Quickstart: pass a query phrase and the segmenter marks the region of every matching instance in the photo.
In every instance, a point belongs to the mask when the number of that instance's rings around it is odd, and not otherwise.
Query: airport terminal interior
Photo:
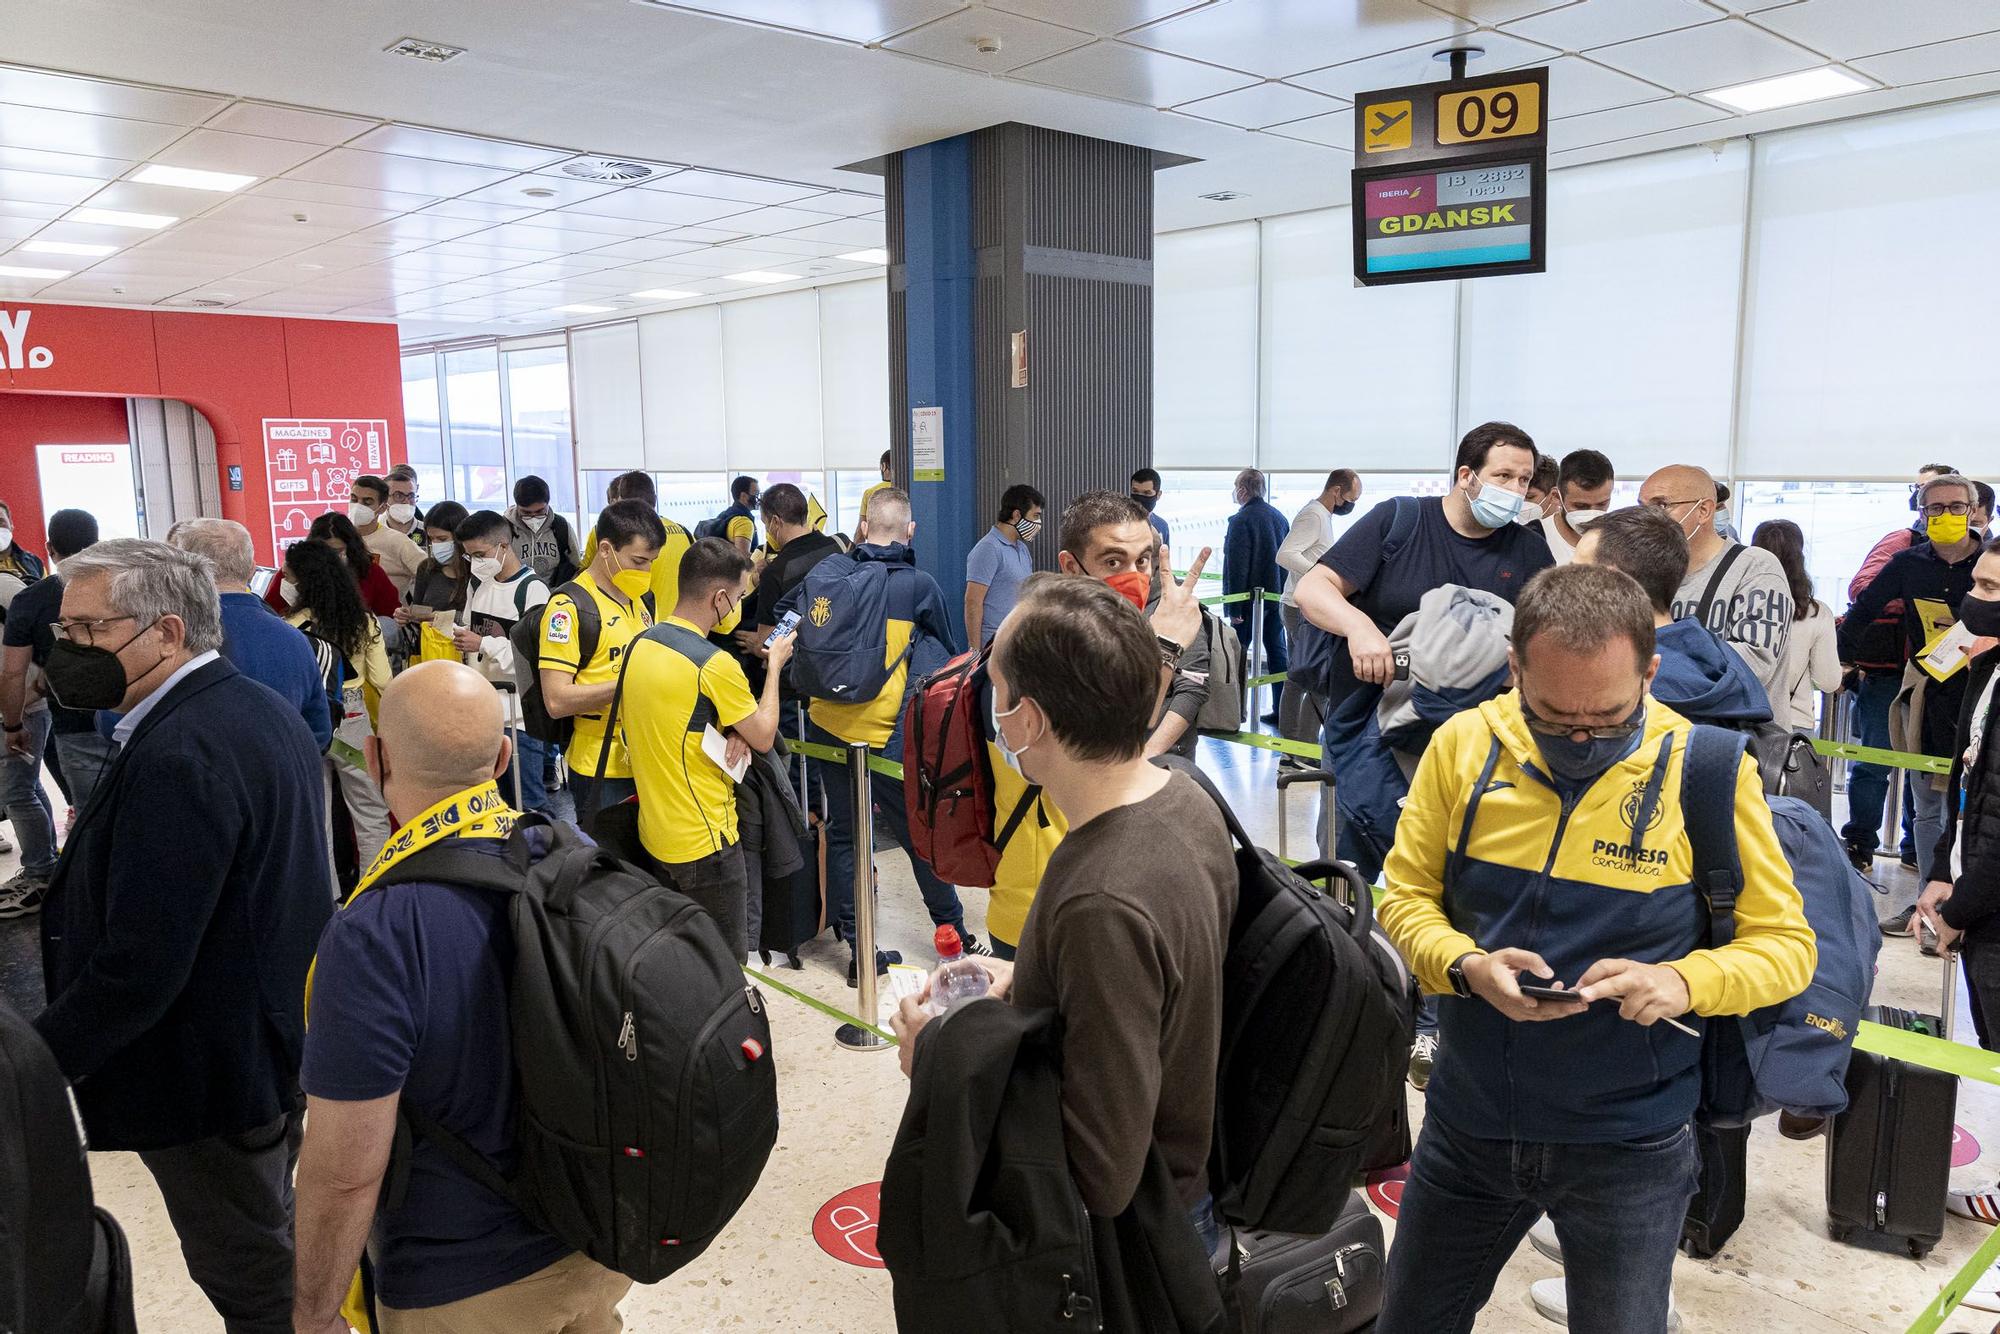
[[[2000,868],[1984,801],[1999,608],[2000,4],[1987,0],[359,0],[62,0],[0,16],[0,1057],[0,1315],[20,1334],[1110,1330],[1378,1334],[1715,1331],[1987,1334],[2000,1328],[2000,1059],[1981,1048]],[[629,858],[649,903],[695,901],[668,948],[750,1010],[689,1038],[678,1102],[632,1025],[676,1002],[625,993],[616,1045],[681,1146],[539,1191],[724,1193],[757,1108],[718,1111],[687,1090],[777,1071],[769,1155],[691,1261],[631,1263],[481,1183],[562,1137],[515,1103],[587,1042],[527,1032],[522,896],[399,882],[466,842],[555,860],[577,827]],[[1193,761],[1256,845],[1293,864],[1338,855],[1374,893],[1375,939],[1333,949],[1393,1027],[1365,1154],[1338,1098],[1290,1108],[1349,1156],[1306,1227],[1263,1227],[1242,1164],[1198,1149],[1245,1105],[1227,1074],[1263,1058],[1227,908],[1192,945],[1161,924],[1227,860],[1114,843],[1140,744]],[[1079,1035],[1139,1027],[1118,1074],[1062,1063],[1063,1190],[1082,1216],[1119,1125],[1138,1128],[1118,1206],[1200,1260],[1193,1314],[1085,1296],[1016,1258],[947,1282],[892,1215],[921,1166],[928,1224],[953,1164],[906,1153],[978,1042],[946,976],[1005,990]],[[1692,807],[1653,728],[1683,714],[1742,734],[1733,944],[1711,936]],[[1580,1043],[1525,1021],[1509,949],[1641,959]],[[1067,1232],[1005,1197],[1011,1142],[987,1109],[954,1223],[1010,1257]],[[1647,1131],[1727,1144],[1704,1110],[1734,1060],[1764,1100],[1733,1165]],[[1698,1165],[1700,1190],[1741,1201],[1712,1248],[1643,1214]],[[1600,648],[1653,618],[1665,666],[1636,700]],[[1679,660],[1748,690],[1760,711],[1709,714],[1667,690]],[[1143,948],[1062,951],[1129,881]],[[1777,1090],[1782,1067],[1829,1060],[1841,1112]],[[1566,1268],[1542,1210],[1606,1234]],[[618,1229],[659,1223],[662,1196],[617,1195]],[[1637,776],[1596,825],[1591,784],[1619,765]],[[774,888],[770,843],[796,819],[801,849]],[[1517,612],[1567,665],[1528,669]],[[957,777],[927,756],[957,725],[970,740]],[[1103,695],[1129,661],[1136,633],[1144,690]],[[1132,740],[1084,744],[1130,714]]]

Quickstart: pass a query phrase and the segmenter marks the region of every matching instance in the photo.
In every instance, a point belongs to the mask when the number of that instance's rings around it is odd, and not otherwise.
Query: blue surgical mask
[[[1550,777],[1565,783],[1584,784],[1594,780],[1636,750],[1643,736],[1644,703],[1643,698],[1624,724],[1631,729],[1628,734],[1608,737],[1590,737],[1580,742],[1569,735],[1551,735],[1531,728],[1530,733],[1536,742]],[[1533,720],[1523,701],[1524,718]]]
[[[1489,529],[1501,529],[1514,522],[1520,514],[1525,501],[1525,495],[1479,481],[1477,492],[1472,495],[1469,501],[1473,517],[1480,525]]]
[[[989,692],[989,715],[996,744],[1005,763],[1018,774],[1026,778],[1020,757],[1034,742],[1018,750],[1011,748],[1000,726],[1000,720],[1020,711],[1024,704],[1020,702],[1007,711],[997,711],[997,697]]]

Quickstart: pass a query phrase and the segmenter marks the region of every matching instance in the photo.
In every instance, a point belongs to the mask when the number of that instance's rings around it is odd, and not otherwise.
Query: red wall
[[[43,395],[8,395],[0,398],[0,500],[8,504],[19,543],[38,555],[45,556],[44,525],[35,447],[40,444],[111,444],[130,443],[125,399]]]
[[[14,501],[17,528],[40,542],[40,522],[30,528],[17,497],[39,493],[30,435],[42,395],[106,395],[124,436],[123,396],[182,399],[204,413],[215,432],[224,515],[247,525],[264,560],[273,557],[262,425],[264,418],[379,418],[387,423],[390,462],[406,460],[398,336],[394,325],[184,312],[165,312],[0,302],[0,315],[30,314],[23,347],[46,347],[53,358],[47,366],[0,367],[0,498]],[[243,490],[228,489],[230,467],[242,467]]]

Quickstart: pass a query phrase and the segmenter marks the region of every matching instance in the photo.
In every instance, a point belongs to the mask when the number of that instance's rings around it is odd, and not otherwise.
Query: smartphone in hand
[[[772,648],[779,639],[795,630],[800,620],[800,614],[794,610],[786,612],[776,625],[773,631],[763,642],[763,646],[767,651]]]

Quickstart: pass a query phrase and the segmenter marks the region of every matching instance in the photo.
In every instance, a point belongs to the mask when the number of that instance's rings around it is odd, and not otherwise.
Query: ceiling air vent
[[[466,49],[428,40],[406,36],[384,49],[389,53],[430,63],[442,64],[466,53]]]
[[[584,157],[562,164],[561,171],[566,175],[587,181],[622,184],[645,180],[662,174],[663,168],[627,161],[590,157]]]

